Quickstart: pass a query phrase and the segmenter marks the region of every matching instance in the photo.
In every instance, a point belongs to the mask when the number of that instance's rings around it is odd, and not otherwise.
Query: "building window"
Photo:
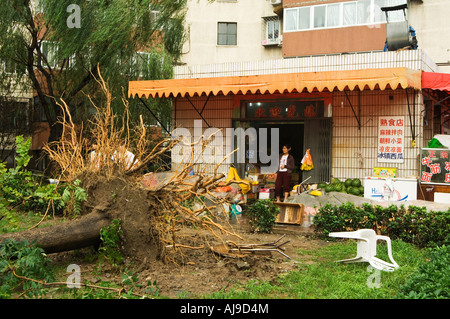
[[[367,24],[371,23],[371,0],[361,0],[357,2],[357,24]]]
[[[280,30],[280,21],[277,15],[272,17],[264,17],[263,20],[263,34],[262,45],[276,45],[280,44],[281,39]]]
[[[218,31],[217,44],[220,45],[237,45],[237,23],[229,22],[219,22],[218,25]]]
[[[338,27],[340,24],[340,5],[338,4],[332,4],[334,5],[330,5],[326,6],[327,11],[326,13],[327,19],[326,23],[327,27]]]
[[[3,71],[7,74],[9,74],[22,75],[26,73],[26,66],[13,60],[9,59],[4,62],[2,66],[0,63],[0,67],[3,66]]]
[[[386,23],[386,18],[385,13],[381,11],[381,7],[386,7],[400,5],[406,3],[406,0],[360,0],[356,1],[350,1],[335,3],[289,8],[284,8],[284,32],[300,31],[307,30],[353,26],[368,25],[380,23]],[[389,13],[389,21],[403,21],[405,18],[402,11],[394,11]]]
[[[299,9],[285,9],[284,15],[285,19],[284,24],[284,30],[285,32],[294,31],[298,30],[298,13]]]
[[[356,25],[357,19],[356,2],[350,2],[348,3],[344,3],[343,6],[343,25],[346,26],[351,26]]]
[[[314,28],[322,28],[326,26],[325,24],[326,10],[326,6],[318,6],[314,7]]]
[[[307,7],[305,8],[299,8],[298,13],[298,28],[301,30],[308,29],[310,28],[311,16],[311,8]]]
[[[142,77],[148,74],[147,70],[150,62],[150,53],[144,52],[135,52],[135,53],[132,57],[132,70],[129,71],[132,71],[137,72],[136,76]]]
[[[2,126],[4,132],[10,132],[19,130],[23,130],[27,129],[28,125],[28,102],[10,101],[2,101],[0,105],[2,106],[2,111],[3,113],[1,117],[2,119]]]
[[[374,0],[374,23],[377,23],[386,22],[386,17],[384,12],[382,12],[380,8],[384,6],[385,6],[385,0]]]
[[[44,68],[48,67],[49,66],[50,68],[54,68],[57,66],[58,62],[58,44],[54,42],[47,41],[43,41],[41,45],[41,51],[42,55],[46,58],[47,62],[46,64],[45,61],[41,61],[42,64]]]

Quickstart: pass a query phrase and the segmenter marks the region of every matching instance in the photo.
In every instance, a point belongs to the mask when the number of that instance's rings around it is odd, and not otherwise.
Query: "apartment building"
[[[278,59],[282,57],[282,13],[281,2],[277,5],[273,5],[274,1],[266,0],[216,0],[212,2],[207,0],[188,0],[186,19],[186,27],[187,39],[183,48],[182,63],[187,65],[208,64],[243,61],[252,61],[272,59]]]
[[[380,8],[407,4],[406,18],[415,31],[418,45],[440,68],[442,72],[450,72],[450,37],[443,36],[450,33],[450,26],[445,22],[450,10],[450,0],[358,0],[217,0],[212,2],[207,0],[189,0],[186,18],[187,39],[183,49],[182,63],[190,66],[231,62],[244,62],[317,55],[341,54],[346,53],[380,51],[385,50],[386,34],[386,14]],[[402,11],[389,12],[390,22],[398,22],[405,19]]]
[[[397,177],[411,178],[420,181],[420,152],[435,134],[449,134],[448,74],[450,55],[449,28],[444,21],[450,10],[449,1],[364,0],[354,1],[301,0],[219,1],[212,2],[192,0],[189,5],[187,20],[189,35],[182,60],[186,64],[175,67],[175,79],[164,81],[132,81],[129,85],[129,95],[149,98],[160,97],[173,99],[173,126],[187,129],[187,135],[194,137],[199,125],[205,130],[211,128],[219,128],[224,132],[229,128],[246,130],[252,128],[259,132],[264,128],[277,128],[279,133],[278,145],[291,143],[298,168],[306,149],[310,149],[316,168],[310,171],[298,171],[298,182],[310,178],[309,182],[329,181],[333,178],[362,178],[372,175],[374,167],[391,167],[397,169]],[[253,162],[246,152],[246,163],[237,162],[235,157],[229,157],[222,163],[223,157],[217,156],[212,160],[196,162],[203,170],[206,165],[212,173],[219,163],[221,172],[227,172],[230,164],[236,165],[240,174],[247,175],[249,168],[265,168],[258,158]],[[267,46],[270,34],[268,21],[280,21],[276,45]],[[423,74],[442,75],[444,80],[443,87],[433,86],[423,79]],[[387,122],[402,125],[395,130],[382,128]],[[224,135],[215,148],[231,144]],[[183,154],[172,154],[172,161],[178,163]],[[244,148],[247,152],[254,143],[247,139]],[[227,154],[226,148],[218,150],[217,155]]]

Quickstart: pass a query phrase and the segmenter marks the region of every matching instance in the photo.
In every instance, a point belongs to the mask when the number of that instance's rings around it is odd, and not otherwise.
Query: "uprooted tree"
[[[175,258],[185,249],[201,248],[183,242],[180,232],[186,225],[221,238],[227,234],[239,237],[232,229],[222,222],[216,213],[215,206],[223,203],[224,199],[216,196],[215,189],[219,184],[224,185],[222,180],[224,175],[218,173],[219,163],[213,174],[197,173],[191,176],[190,172],[194,158],[194,145],[201,142],[205,148],[211,137],[192,142],[168,138],[164,139],[152,147],[151,133],[141,120],[139,127],[131,128],[128,124],[128,101],[124,99],[125,112],[120,119],[111,110],[111,95],[105,82],[100,74],[97,80],[106,98],[105,105],[100,107],[91,102],[97,110],[96,115],[85,128],[79,128],[72,121],[67,104],[63,100],[59,104],[64,114],[61,120],[63,131],[62,139],[45,145],[45,150],[58,169],[57,179],[62,183],[69,183],[78,179],[88,194],[88,200],[84,203],[81,217],[47,227],[33,227],[23,232],[0,235],[0,243],[9,238],[34,242],[48,253],[67,251],[98,244],[100,240],[100,230],[116,219],[120,220],[122,229],[122,245],[124,255],[157,258],[167,261]],[[143,173],[146,167],[171,150],[177,143],[189,143],[192,149],[189,160],[168,172]],[[185,204],[194,200],[202,204],[193,207]],[[130,159],[126,150],[133,150],[134,158]],[[204,204],[205,197],[209,199],[209,205]],[[92,152],[92,145],[95,141],[96,147]],[[232,180],[226,184],[236,183]],[[46,214],[52,209],[47,209]]]

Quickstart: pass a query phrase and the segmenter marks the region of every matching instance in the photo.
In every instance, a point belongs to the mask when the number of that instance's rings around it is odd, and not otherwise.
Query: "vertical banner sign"
[[[380,116],[378,120],[378,162],[399,163],[403,163],[404,159],[404,126],[405,122],[403,116]]]
[[[450,185],[450,161],[449,157],[450,149],[424,148],[421,153],[421,183],[426,184],[437,184]]]

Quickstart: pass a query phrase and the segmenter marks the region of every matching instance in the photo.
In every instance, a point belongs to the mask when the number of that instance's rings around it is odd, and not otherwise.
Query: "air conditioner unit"
[[[271,4],[274,6],[280,5],[282,4],[282,0],[270,0]]]

